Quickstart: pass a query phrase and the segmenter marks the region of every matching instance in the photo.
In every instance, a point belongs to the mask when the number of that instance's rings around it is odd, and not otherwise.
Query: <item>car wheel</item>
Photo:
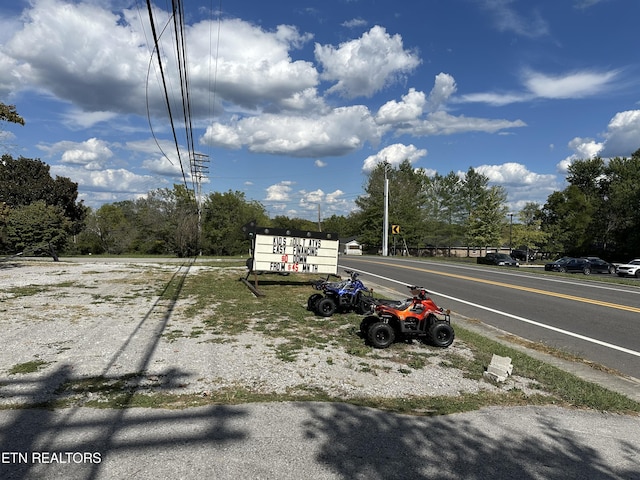
[[[321,294],[315,293],[317,294],[312,294],[308,299],[307,306],[307,310],[311,311],[315,311],[317,303],[322,297],[323,299],[323,295]]]
[[[640,278],[640,269],[635,272],[635,276],[636,278]]]
[[[316,307],[316,312],[320,315],[324,317],[328,317],[332,316],[335,312],[337,308],[336,304],[333,299],[328,297],[324,297],[317,302]]]
[[[591,273],[591,269],[589,267],[585,267],[583,270],[583,274],[586,275],[590,275]]]
[[[367,338],[373,347],[382,349],[390,346],[395,341],[395,331],[388,323],[378,322],[370,326],[367,334]]]
[[[608,273],[612,275],[615,274],[616,270],[615,267],[611,266],[610,268],[609,266]]]
[[[455,336],[454,330],[449,323],[443,322],[437,322],[430,327],[429,332],[430,337],[431,341],[435,346],[445,348],[452,344]]]
[[[558,271],[561,273],[566,273],[567,271],[565,267],[560,267]]]

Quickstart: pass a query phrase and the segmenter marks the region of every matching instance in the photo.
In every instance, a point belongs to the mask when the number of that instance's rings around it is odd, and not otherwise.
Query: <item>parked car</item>
[[[509,266],[518,267],[520,263],[508,255],[503,253],[488,253],[483,257],[477,257],[477,264],[483,264],[505,266]]]
[[[590,267],[592,273],[599,273],[614,274],[616,271],[616,267],[612,264],[598,257],[583,257],[589,261]]]
[[[545,264],[545,271],[554,271],[564,273],[570,273],[581,272],[586,275],[591,274],[591,266],[589,261],[583,258],[563,257],[550,263]]]
[[[617,275],[622,277],[627,276],[635,276],[636,278],[640,278],[640,259],[634,259],[626,264],[622,264],[617,266],[616,271]]]
[[[510,256],[516,260],[519,260],[529,262],[535,260],[536,254],[535,256],[535,251],[531,250],[521,249],[515,249],[511,252]]]

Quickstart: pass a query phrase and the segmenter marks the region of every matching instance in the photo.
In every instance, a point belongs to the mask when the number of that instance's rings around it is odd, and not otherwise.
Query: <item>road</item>
[[[618,371],[629,376],[640,378],[640,287],[617,285],[601,282],[585,281],[581,275],[566,277],[543,275],[524,268],[497,268],[475,265],[392,257],[354,257],[340,256],[339,269],[351,268],[361,272],[365,285],[368,277],[372,282],[409,294],[403,285],[415,284],[427,288],[438,305],[451,309],[453,313],[475,319],[531,341],[544,344]]]

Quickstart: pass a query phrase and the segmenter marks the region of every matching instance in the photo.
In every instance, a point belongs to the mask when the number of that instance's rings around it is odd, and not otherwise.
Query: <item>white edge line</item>
[[[494,313],[546,329],[550,330],[591,343],[596,344],[612,349],[632,355],[640,357],[640,352],[632,350],[575,333],[528,319],[491,308],[437,292],[429,289],[429,292],[442,297]],[[406,282],[401,282],[393,279],[368,272],[360,269],[350,268],[352,270],[395,283],[407,286]]]

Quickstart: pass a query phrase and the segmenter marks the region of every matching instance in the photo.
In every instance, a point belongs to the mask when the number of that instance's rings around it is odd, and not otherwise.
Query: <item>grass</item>
[[[51,362],[47,362],[40,360],[31,361],[17,364],[10,368],[8,372],[9,375],[33,373],[47,366]]]
[[[372,380],[383,372],[409,375],[418,370],[429,369],[434,364],[458,370],[467,378],[481,382],[490,382],[482,376],[493,354],[511,357],[515,374],[528,380],[526,391],[516,385],[509,388],[448,396],[410,396],[398,398],[365,397],[344,399],[332,396],[320,389],[301,384],[284,393],[264,393],[239,385],[197,394],[170,394],[161,391],[160,379],[147,379],[142,371],[114,378],[97,377],[73,379],[60,386],[54,399],[42,406],[53,408],[75,405],[84,405],[99,408],[145,407],[152,408],[183,408],[200,405],[279,401],[345,401],[357,405],[416,415],[436,415],[470,411],[489,406],[554,405],[640,415],[640,404],[625,396],[584,380],[515,349],[463,328],[454,322],[457,343],[462,349],[440,349],[419,343],[397,343],[384,351],[368,347],[359,335],[359,322],[363,316],[353,313],[339,314],[326,318],[316,316],[306,310],[306,300],[313,291],[309,284],[310,277],[266,275],[258,277],[258,287],[266,296],[256,298],[239,279],[244,270],[216,268],[188,276],[184,282],[171,281],[163,292],[163,298],[171,299],[179,298],[188,305],[183,312],[187,319],[174,322],[165,330],[164,341],[173,342],[179,340],[218,343],[238,341],[241,334],[249,332],[267,337],[265,343],[281,362],[294,362],[303,358],[304,351],[311,348],[328,351],[327,364],[332,365],[337,361],[332,351],[345,351],[351,358],[350,369],[372,375]],[[37,361],[13,366],[11,373],[28,373],[43,367],[46,363]],[[562,352],[547,352],[563,356]],[[577,361],[575,357],[564,356]]]

